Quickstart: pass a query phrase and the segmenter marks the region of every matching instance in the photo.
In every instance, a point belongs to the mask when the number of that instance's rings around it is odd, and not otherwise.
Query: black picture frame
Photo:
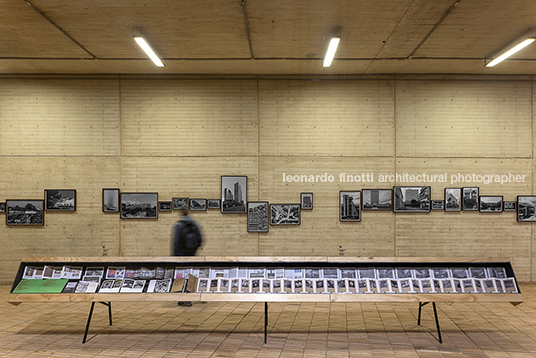
[[[76,211],[76,190],[70,189],[45,189],[44,193],[45,197],[45,211]]]
[[[259,202],[247,202],[247,232],[258,233],[264,233],[269,231],[269,205],[268,201],[263,201]]]
[[[207,199],[207,208],[210,209],[220,209],[221,207],[221,200],[219,199]]]
[[[431,207],[432,210],[444,210],[444,200],[432,200]]]
[[[108,212],[115,213],[120,211],[120,189],[116,188],[102,188],[102,212]]]
[[[479,206],[479,187],[462,187],[462,210],[467,211],[474,211],[478,210]]]
[[[44,200],[24,199],[11,199],[6,201],[6,225],[11,226],[44,226],[44,204]]]
[[[193,211],[206,211],[207,209],[207,199],[204,199],[199,198],[195,199],[190,199],[190,210]]]
[[[279,225],[301,225],[301,204],[270,204],[270,225],[276,226]]]
[[[120,195],[121,206],[120,215],[121,219],[158,219],[158,193],[150,192],[122,192]]]
[[[362,189],[362,211],[392,211],[393,207],[392,202],[393,193],[392,189]]]
[[[394,211],[396,213],[428,213],[431,209],[431,186],[395,186],[393,189]]]
[[[484,213],[503,213],[503,196],[495,195],[485,195],[479,197],[479,212]]]
[[[179,198],[172,198],[173,211],[174,210],[181,210],[188,209],[189,207],[189,198],[183,197]]]
[[[536,222],[536,196],[530,195],[518,195],[517,198],[517,222]]]
[[[172,201],[159,201],[158,204],[158,210],[164,212],[168,212],[172,211]]]
[[[221,213],[230,213],[235,214],[246,213],[247,195],[247,176],[221,176],[221,198],[222,202],[221,209]]]
[[[344,222],[357,222],[361,221],[361,191],[339,191],[339,221]]]
[[[515,201],[504,201],[503,203],[504,207],[503,211],[516,211],[517,207],[517,202]]]
[[[461,211],[462,207],[462,188],[444,188],[444,210],[447,212],[457,212]]]
[[[313,208],[313,194],[312,192],[308,192],[306,193],[301,193],[300,198],[301,211],[302,210],[312,210]]]

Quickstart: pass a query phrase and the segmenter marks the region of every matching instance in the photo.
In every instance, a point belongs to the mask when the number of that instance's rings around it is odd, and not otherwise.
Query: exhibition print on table
[[[55,190],[45,189],[45,211],[76,211],[76,190]]]
[[[203,211],[207,210],[207,200],[205,199],[190,199],[190,210],[195,211]]]
[[[479,196],[479,188],[477,187],[463,187],[462,190],[462,200],[463,198],[462,204],[463,202],[462,209],[465,210],[474,211],[478,210],[478,206],[479,202],[478,200]]]
[[[339,219],[341,222],[350,221],[361,221],[361,191],[340,191],[339,200]]]
[[[266,201],[262,202],[247,202],[247,213],[248,217],[247,222],[247,232],[269,232],[269,225],[268,202]]]
[[[301,225],[301,215],[300,204],[270,204],[270,218],[271,216],[270,225]]]
[[[446,211],[450,211],[454,212],[461,211],[461,188],[445,188],[445,194],[444,203],[445,201],[444,210]]]
[[[301,209],[304,210],[312,210],[313,208],[313,193],[301,193]]]
[[[430,212],[431,202],[431,186],[420,186],[418,187],[394,187],[394,212],[423,213]]]
[[[106,188],[102,190],[102,201],[103,205],[102,210],[104,212],[119,212],[120,210],[119,197],[120,190],[116,188],[112,189]]]
[[[172,198],[173,207],[173,211],[174,210],[188,209],[189,205],[189,198]]]
[[[503,196],[480,196],[479,201],[479,211],[481,212],[498,213],[503,212]]]
[[[383,210],[392,211],[392,189],[362,189],[362,199],[362,210]]]
[[[536,221],[536,196],[525,195],[521,195],[517,197],[517,221],[522,222],[532,222]]]
[[[121,193],[121,213],[120,215],[122,219],[156,219],[158,216],[157,203],[158,205],[158,193]]]
[[[222,202],[221,211],[223,213],[246,213],[247,193],[247,176],[221,176],[221,198]]]
[[[44,225],[44,200],[6,200],[6,225],[19,226],[37,226]]]

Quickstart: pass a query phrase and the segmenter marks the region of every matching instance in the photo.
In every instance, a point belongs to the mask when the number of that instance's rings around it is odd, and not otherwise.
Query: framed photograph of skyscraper
[[[339,218],[341,222],[350,221],[361,221],[361,191],[340,191],[339,200]]]
[[[247,193],[247,176],[221,176],[221,213],[246,213]]]
[[[362,189],[362,210],[381,210],[392,211],[392,189]]]
[[[247,213],[248,217],[247,224],[247,232],[269,232],[269,214],[268,201],[262,202],[247,202]]]
[[[430,212],[431,206],[431,187],[429,186],[407,187],[395,186],[393,191],[394,193],[394,212],[403,213],[403,212],[414,213],[423,213]]]

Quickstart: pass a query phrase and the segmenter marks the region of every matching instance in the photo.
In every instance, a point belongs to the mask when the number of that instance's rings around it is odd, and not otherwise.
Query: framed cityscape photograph
[[[188,209],[189,205],[189,198],[172,198],[173,211],[174,210]]]
[[[392,211],[392,189],[362,189],[362,210],[379,210]]]
[[[207,200],[205,199],[190,199],[190,210],[195,211],[203,211],[207,210]]]
[[[120,193],[121,206],[120,217],[123,219],[158,219],[158,193]]]
[[[55,190],[45,189],[45,211],[76,211],[76,190]]]
[[[479,188],[477,187],[463,187],[462,190],[462,210],[474,211],[478,210],[479,196]]]
[[[503,211],[503,196],[480,196],[479,199],[479,212],[495,213],[499,213]]]
[[[340,191],[339,200],[339,220],[342,222],[361,221],[361,191]]]
[[[301,225],[301,217],[300,204],[270,204],[270,225]]]
[[[4,202],[0,202],[0,213],[5,213],[6,209],[6,203]]]
[[[461,188],[445,188],[444,206],[444,210],[447,211],[456,212],[461,211],[461,204],[462,192]]]
[[[114,188],[115,189],[104,188],[102,191],[102,212],[120,212],[120,204],[119,199],[120,193],[120,189]]]
[[[246,213],[247,193],[247,176],[221,176],[221,198],[222,202],[221,209],[221,213]]]
[[[532,222],[536,221],[536,196],[526,195],[517,196],[517,222]]]
[[[44,200],[6,200],[6,225],[11,226],[40,226],[44,225]]]
[[[432,205],[431,209],[434,210],[443,210],[444,208],[444,201],[442,200],[432,200]]]
[[[394,212],[423,213],[430,212],[431,204],[431,186],[407,187],[398,186],[393,189],[394,195]]]
[[[516,211],[516,201],[505,201],[503,202],[504,206],[504,211]]]
[[[267,200],[262,202],[247,202],[247,232],[269,232],[269,217],[268,204]]]
[[[207,201],[207,205],[208,209],[220,209],[221,205],[221,200],[219,199],[208,199]]]
[[[312,210],[313,208],[313,193],[301,193],[301,209],[304,210]]]
[[[161,211],[172,211],[172,202],[170,201],[159,201],[158,204],[158,210]]]

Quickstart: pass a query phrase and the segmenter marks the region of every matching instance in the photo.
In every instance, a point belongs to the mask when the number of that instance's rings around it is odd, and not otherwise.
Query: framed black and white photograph
[[[445,188],[444,209],[446,211],[456,212],[461,211],[461,209],[462,203],[461,205],[462,192],[461,188]]]
[[[504,211],[516,211],[516,201],[504,201]]]
[[[381,210],[392,211],[392,189],[362,189],[362,210]]]
[[[158,207],[159,211],[172,211],[172,202],[170,201],[159,201],[158,203]]]
[[[444,208],[444,201],[442,200],[432,200],[432,210],[443,210]]]
[[[477,187],[463,187],[462,190],[462,210],[474,211],[478,210],[479,194],[479,188]]]
[[[221,198],[222,202],[221,211],[223,213],[246,213],[247,193],[247,176],[221,176]]]
[[[104,188],[102,191],[102,211],[105,212],[119,212],[120,210],[120,201],[119,203],[120,190],[115,188],[114,189]]]
[[[190,199],[190,210],[195,211],[203,211],[207,210],[207,199]]]
[[[123,219],[154,219],[158,218],[158,193],[120,193],[121,206],[120,217]]]
[[[340,191],[339,200],[339,220],[342,222],[361,221],[361,191]]]
[[[313,208],[313,193],[301,193],[301,209],[304,210],[312,210]]]
[[[521,195],[517,197],[517,222],[532,222],[536,221],[536,196],[526,195]]]
[[[219,199],[208,199],[207,201],[207,205],[208,209],[220,209],[221,205],[221,200]]]
[[[5,213],[6,209],[6,203],[4,202],[0,202],[0,213]]]
[[[189,207],[189,198],[172,198],[173,211],[174,210],[188,209]]]
[[[44,200],[6,200],[6,225],[13,226],[40,226],[44,225]]]
[[[479,199],[479,211],[482,212],[495,213],[499,213],[503,211],[503,196],[480,196]]]
[[[300,204],[270,204],[270,225],[301,225],[301,215]]]
[[[394,193],[394,212],[404,213],[402,212],[415,213],[423,213],[430,212],[431,204],[431,186],[407,187],[396,186],[393,191]]]
[[[262,202],[247,202],[247,232],[269,232],[269,220],[268,201]]]
[[[76,211],[76,190],[55,190],[45,189],[45,211]]]

